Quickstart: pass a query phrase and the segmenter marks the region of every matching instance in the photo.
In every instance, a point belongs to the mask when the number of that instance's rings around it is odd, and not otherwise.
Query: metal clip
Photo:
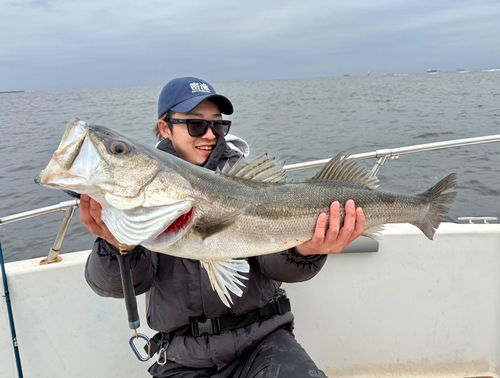
[[[157,363],[161,366],[165,365],[167,361],[167,354],[166,352],[169,344],[167,341],[167,345],[166,347],[162,347],[158,353],[158,356]]]
[[[133,351],[136,356],[140,361],[145,362],[149,360],[150,359],[149,352],[147,357],[142,357],[140,353],[136,347],[133,341],[139,338],[140,338],[146,341],[146,342],[150,349],[150,346],[149,339],[146,335],[138,333],[136,337],[136,335],[132,336],[129,342],[130,345]]]

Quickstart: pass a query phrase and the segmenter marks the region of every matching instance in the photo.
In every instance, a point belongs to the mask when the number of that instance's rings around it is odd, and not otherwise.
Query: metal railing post
[[[76,211],[76,207],[70,207],[66,209],[64,217],[62,223],[55,241],[47,257],[40,261],[40,265],[43,265],[61,261],[63,259],[59,255],[59,253],[63,240],[68,229],[70,223]]]
[[[379,158],[378,158],[376,163],[372,169],[371,174],[370,172],[370,177],[376,176],[379,171],[382,167],[386,161],[390,154],[386,154]]]
[[[4,217],[0,219],[0,226],[19,221],[33,218],[39,216],[61,211],[65,211],[65,216],[62,223],[55,241],[47,257],[40,262],[41,265],[57,262],[62,260],[58,254],[71,220],[74,215],[76,210],[79,206],[79,200],[75,200],[67,201],[54,205]]]

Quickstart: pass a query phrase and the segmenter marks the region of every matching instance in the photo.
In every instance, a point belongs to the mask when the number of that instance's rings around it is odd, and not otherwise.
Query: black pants
[[[191,368],[169,361],[163,367],[155,363],[149,371],[156,378],[176,377],[181,378],[204,378],[208,377],[221,378],[326,378],[325,374],[318,368],[305,351],[298,343],[291,332],[283,328],[279,328],[261,341],[256,347],[218,371],[217,367],[207,368]]]

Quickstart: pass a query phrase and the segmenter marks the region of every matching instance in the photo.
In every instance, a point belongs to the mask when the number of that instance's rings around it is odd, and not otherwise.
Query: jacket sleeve
[[[327,256],[325,255],[316,255],[305,257],[300,257],[293,254],[291,250],[288,250],[280,252],[266,255],[258,256],[256,258],[260,265],[261,270],[263,274],[277,281],[290,283],[306,281],[314,277],[319,272],[326,262]]]
[[[118,298],[123,298],[123,292],[118,261],[116,255],[118,251],[103,239],[98,238],[94,244],[93,249],[88,258],[85,269],[85,278],[90,287],[100,296]],[[152,252],[139,245],[130,254],[131,261],[130,263],[136,296],[145,293],[152,286],[154,279],[154,268],[152,262]]]

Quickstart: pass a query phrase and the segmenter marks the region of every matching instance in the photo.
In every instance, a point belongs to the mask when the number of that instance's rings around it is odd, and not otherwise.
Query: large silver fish
[[[156,149],[138,144],[102,126],[90,125],[77,119],[69,124],[59,146],[52,159],[36,180],[42,186],[87,194],[101,204],[103,221],[119,242],[128,245],[141,245],[153,251],[198,260],[208,272],[212,285],[227,306],[232,301],[229,292],[241,296],[241,274],[250,271],[247,261],[241,258],[278,252],[301,244],[311,239],[318,215],[322,212],[328,214],[331,203],[336,200],[343,204],[351,198],[363,209],[366,219],[365,236],[375,237],[383,223],[410,223],[418,227],[430,240],[455,199],[456,192],[442,193],[456,185],[456,174],[451,174],[423,193],[414,196],[394,194],[375,190],[378,181],[363,165],[352,159],[344,159],[340,153],[311,179],[301,182],[286,183],[282,165],[277,165],[265,155],[248,164],[243,160],[230,167],[214,172],[191,164]],[[341,220],[345,216],[341,205]]]

